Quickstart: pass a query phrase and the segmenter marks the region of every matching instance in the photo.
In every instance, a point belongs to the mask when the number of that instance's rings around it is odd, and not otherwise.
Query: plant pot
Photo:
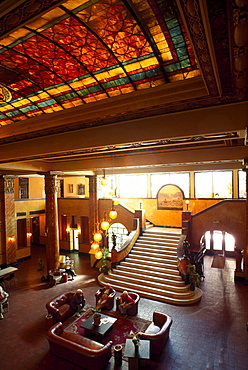
[[[101,314],[94,314],[93,318],[94,322],[94,325],[99,326],[100,326],[101,320]]]

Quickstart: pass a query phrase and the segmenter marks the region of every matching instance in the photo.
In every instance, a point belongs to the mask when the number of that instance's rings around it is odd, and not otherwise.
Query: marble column
[[[58,176],[47,173],[45,176],[45,182],[46,204],[46,226],[47,242],[46,247],[47,267],[47,271],[54,270],[58,269],[59,265],[59,256],[60,252],[59,247],[59,239],[58,216],[57,194],[59,190],[59,185],[57,177]]]
[[[88,176],[89,180],[89,233],[90,241],[94,240],[93,239],[93,236],[95,229],[96,224],[98,220],[98,212],[97,201],[98,203],[97,196],[97,177],[95,176]]]
[[[0,241],[1,245],[0,249],[1,263],[11,263],[16,262],[17,231],[17,224],[15,218],[14,190],[14,177],[0,176],[0,227],[1,239]]]
[[[244,270],[246,282],[248,282],[248,170],[245,170],[246,174],[246,245],[243,254],[243,272]]]

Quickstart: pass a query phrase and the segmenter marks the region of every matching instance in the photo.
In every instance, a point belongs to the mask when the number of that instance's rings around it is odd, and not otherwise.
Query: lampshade
[[[112,219],[116,219],[117,215],[117,211],[113,209],[109,212],[109,217]]]
[[[100,232],[96,232],[93,237],[94,241],[99,242],[102,240],[102,236]]]
[[[101,184],[102,186],[106,186],[108,183],[107,179],[105,178],[107,177],[103,177],[101,180]]]
[[[99,251],[100,249],[99,244],[97,243],[93,243],[91,244],[91,248],[90,252],[95,253]]]
[[[101,229],[103,230],[107,230],[109,227],[109,222],[105,220],[104,219],[101,223]]]
[[[102,251],[101,250],[95,253],[95,258],[97,259],[101,259],[102,257]]]
[[[103,176],[101,180],[101,184],[102,186],[106,186],[108,183],[108,182],[105,176],[105,170],[103,170]]]

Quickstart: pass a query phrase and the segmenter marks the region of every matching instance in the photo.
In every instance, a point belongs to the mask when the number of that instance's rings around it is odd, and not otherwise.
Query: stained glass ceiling
[[[49,11],[0,40],[0,125],[6,125],[21,120],[74,107],[92,102],[195,77],[200,74],[192,49],[175,1],[151,0],[132,1],[122,0],[71,0]]]

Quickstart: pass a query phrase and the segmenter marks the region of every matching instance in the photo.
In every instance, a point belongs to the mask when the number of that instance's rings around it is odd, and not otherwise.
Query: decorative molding
[[[45,193],[48,194],[55,194],[59,192],[60,188],[60,183],[58,179],[57,180],[57,175],[46,174],[45,177]]]
[[[180,0],[181,8],[186,22],[189,35],[194,46],[195,51],[200,68],[210,95],[216,96],[220,94],[219,93],[212,64],[211,58],[202,18],[200,3],[201,0]]]
[[[247,3],[238,0],[234,0],[232,3],[233,7],[232,8],[233,41],[233,49],[234,69],[234,73],[236,93],[240,100],[244,99],[248,97],[248,33],[248,7]]]
[[[14,178],[10,178],[6,177],[4,179],[4,192],[7,193],[14,193]]]

